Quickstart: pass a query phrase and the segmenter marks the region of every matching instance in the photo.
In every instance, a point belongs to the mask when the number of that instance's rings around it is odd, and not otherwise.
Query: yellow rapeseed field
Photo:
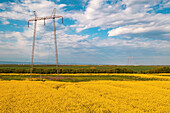
[[[0,81],[0,113],[17,113],[26,112],[35,113],[40,112],[49,113],[49,112],[53,113],[58,112],[56,113],[63,112],[63,113],[72,112],[87,113],[94,112],[100,113],[104,112],[106,113],[113,112],[151,112],[156,113],[154,112],[169,113],[170,111],[170,81],[95,81],[74,83],[49,81],[41,82],[43,81]]]

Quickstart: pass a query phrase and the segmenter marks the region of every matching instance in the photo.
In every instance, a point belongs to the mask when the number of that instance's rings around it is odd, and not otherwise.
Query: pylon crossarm
[[[49,16],[45,17],[38,17],[28,20],[28,22],[32,21],[43,20],[50,19],[59,18],[63,18],[63,16]]]

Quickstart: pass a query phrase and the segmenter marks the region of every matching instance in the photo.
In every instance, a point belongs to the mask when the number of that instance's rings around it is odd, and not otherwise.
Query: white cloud
[[[9,24],[10,24],[10,22],[3,18],[0,20],[2,20],[2,24],[6,25]]]
[[[22,0],[22,2],[18,4],[19,3],[14,2],[4,3],[2,3],[3,7],[0,9],[4,8],[2,9],[8,8],[8,10],[2,11],[0,14],[1,17],[4,17],[10,19],[20,20],[24,20],[28,21],[28,19],[33,18],[34,18],[33,11],[37,11],[37,13],[39,17],[46,16],[50,16],[53,10],[53,8],[56,8],[57,10],[57,14],[59,14],[63,12],[62,8],[66,6],[66,4],[55,4],[55,3],[51,1],[41,0]]]
[[[149,40],[146,38],[141,39],[141,38],[128,39],[111,38],[110,38],[106,39],[102,39],[104,40],[97,39],[99,40],[91,41],[91,43],[92,43],[98,47],[126,47],[137,48],[135,47],[144,48],[157,48],[158,50],[162,48],[165,48],[166,50],[170,49],[170,43],[169,41],[161,40]]]
[[[29,56],[30,56],[32,47],[33,33],[33,25],[30,25],[30,27],[25,29],[23,32],[14,32],[16,31],[10,32],[0,32],[0,37],[4,37],[0,39],[0,49],[4,56],[5,55],[19,54],[19,53]],[[48,55],[49,54],[47,52],[50,46],[52,49],[53,52],[54,50],[54,40],[53,36],[52,24],[50,23],[45,23],[47,24],[44,28],[43,24],[39,23],[38,27],[37,25],[36,40],[36,48],[35,46],[36,56],[37,54],[37,50],[39,47],[39,56],[42,57],[47,57]],[[75,34],[69,35],[64,32],[66,30],[57,30],[57,36],[58,46],[60,50],[61,48],[63,52],[61,53],[66,54],[70,52],[71,52],[70,49],[79,48],[81,47],[79,43],[79,41],[83,40],[88,38],[88,35],[84,36],[76,35]],[[46,31],[49,30],[51,31]],[[57,25],[58,27],[58,24]],[[13,52],[10,52],[11,51]]]
[[[154,1],[150,0],[151,1],[145,0],[139,0],[141,1],[134,0],[130,0],[118,1],[117,3],[113,3],[116,1],[111,1],[110,5],[106,3],[106,0],[90,0],[84,12],[78,12],[72,11],[74,12],[67,12],[70,14],[66,14],[66,17],[71,18],[78,21],[77,22],[77,23],[70,26],[76,28],[77,32],[90,28],[99,27],[101,27],[100,30],[104,30],[110,28],[114,28],[108,32],[110,37],[111,36],[131,34],[133,34],[137,35],[137,34],[141,33],[145,34],[150,32],[150,35],[153,34],[152,39],[153,37],[159,39],[164,38],[165,40],[163,33],[167,34],[167,32],[170,32],[170,14],[158,14],[152,13],[150,14],[146,12],[154,9],[152,7],[158,4],[160,4],[161,0]],[[163,35],[161,35],[156,37],[155,36],[152,32],[157,32],[162,31],[159,33]],[[169,4],[170,3],[163,1],[165,2],[161,6],[165,6]],[[122,5],[126,5],[126,10],[122,9]],[[144,38],[148,38],[150,37],[146,37]]]
[[[143,24],[127,25],[126,26],[117,28],[112,30],[108,32],[109,36],[114,36],[121,35],[130,34],[145,33],[153,31],[157,32],[157,31],[161,32],[159,31],[163,31],[167,33],[170,33],[170,23],[169,25],[161,23],[161,24],[156,23],[152,22],[148,24],[143,23]]]

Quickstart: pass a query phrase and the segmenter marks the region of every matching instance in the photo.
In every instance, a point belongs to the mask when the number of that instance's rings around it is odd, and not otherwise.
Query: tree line
[[[145,74],[150,73],[148,74],[157,73],[170,73],[170,68],[168,67],[159,67],[161,68],[156,68],[149,70],[145,71],[141,71],[141,73]]]
[[[103,69],[93,69],[81,68],[77,69],[73,68],[74,69],[66,68],[68,69],[60,68],[59,71],[59,73],[63,73],[61,74],[68,73],[137,73],[136,71],[126,68],[119,68]],[[25,69],[9,68],[2,68],[1,70],[0,68],[0,73],[30,73],[30,69]],[[147,74],[158,73],[170,73],[170,68],[168,67],[163,67],[159,68],[156,68],[144,71],[139,72],[145,74],[149,73]],[[57,73],[57,70],[53,68],[33,68],[33,73],[46,74],[53,74]]]
[[[61,69],[63,68],[59,69],[59,73],[64,73],[62,74],[67,73],[137,73],[136,71],[129,69],[125,68],[121,68],[105,69]],[[0,73],[30,73],[30,69],[17,69],[13,68],[15,69],[7,68],[2,68],[4,69],[0,69]],[[33,73],[46,74],[53,74],[57,73],[57,70],[55,69],[49,69],[37,68],[33,68]]]

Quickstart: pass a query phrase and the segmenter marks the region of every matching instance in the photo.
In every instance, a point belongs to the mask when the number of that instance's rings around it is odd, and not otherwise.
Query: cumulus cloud
[[[170,1],[166,3],[163,7],[164,8],[170,8]]]
[[[4,17],[9,19],[22,20],[26,20],[26,21],[31,18],[34,18],[33,11],[37,11],[38,16],[42,17],[45,16],[51,15],[53,8],[56,8],[57,9],[57,13],[60,14],[62,12],[62,8],[66,6],[66,4],[55,4],[54,2],[45,0],[21,0],[21,2],[20,3],[16,2],[8,2],[2,3],[2,5],[1,9],[8,9],[3,11],[0,14],[1,17]]]
[[[137,34],[142,33],[144,34],[150,32],[155,32],[156,35],[158,34],[156,32],[159,32],[160,36],[163,32],[163,34],[170,33],[170,24],[168,27],[167,24],[160,23],[150,22],[152,23],[147,23],[149,24],[145,23],[132,25],[127,25],[123,27],[119,27],[109,31],[108,33],[110,37],[111,36],[124,35],[131,34]],[[160,38],[159,36],[158,38]]]
[[[100,29],[98,30],[113,29],[108,32],[108,36],[116,36],[121,35],[134,36],[129,34],[135,34],[136,37],[139,33],[139,38],[142,32],[145,36],[145,38],[155,38],[159,39],[163,38],[166,39],[166,38],[164,34],[166,34],[170,32],[169,26],[170,28],[170,14],[163,14],[149,13],[148,11],[154,10],[154,7],[159,4],[162,4],[157,8],[160,9],[164,7],[164,6],[167,7],[169,3],[167,0],[161,3],[161,0],[154,1],[142,0],[139,1],[135,0],[111,1],[108,4],[106,0],[90,0],[84,12],[71,12],[74,13],[73,15],[67,14],[68,17],[71,16],[71,18],[77,20],[76,24],[71,26],[71,27],[75,27],[77,29],[77,33],[83,30],[91,28],[100,27]],[[156,31],[158,35],[159,30],[162,35],[156,36],[152,33]],[[145,34],[151,34],[147,37]]]

